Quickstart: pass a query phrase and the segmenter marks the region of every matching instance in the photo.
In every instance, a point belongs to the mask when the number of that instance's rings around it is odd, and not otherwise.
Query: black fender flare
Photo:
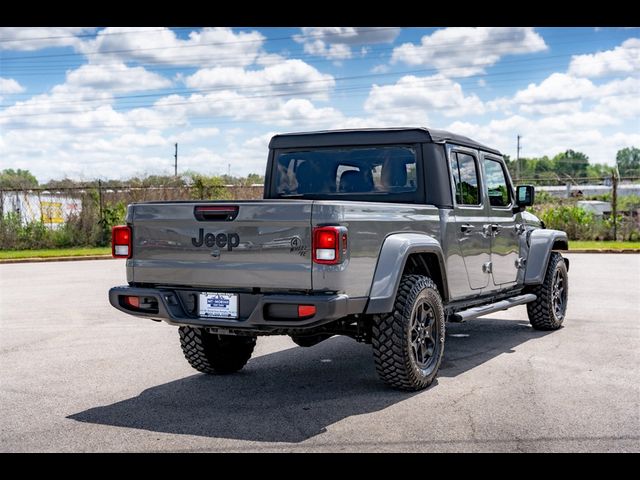
[[[554,244],[560,243],[568,246],[568,238],[566,233],[562,231],[549,229],[536,229],[530,232],[529,241],[529,248],[527,257],[524,284],[527,285],[535,285],[542,284]],[[568,270],[569,266],[568,261],[565,260]]]
[[[414,233],[397,233],[386,237],[381,248],[369,293],[369,301],[365,313],[370,314],[386,313],[392,311],[396,295],[407,260],[412,253],[434,253],[438,259],[441,275],[444,301],[448,296],[447,278],[443,252],[440,243],[434,238],[426,234]]]

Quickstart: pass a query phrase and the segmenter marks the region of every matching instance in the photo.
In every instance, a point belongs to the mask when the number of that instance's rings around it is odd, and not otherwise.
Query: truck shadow
[[[358,344],[347,338],[334,337],[311,348],[296,347],[252,359],[242,372],[228,376],[193,375],[145,390],[140,395],[110,405],[92,408],[67,417],[76,421],[168,433],[267,442],[300,442],[325,432],[327,427],[347,417],[375,412],[418,395],[429,396],[437,387],[437,380],[429,389],[419,392],[400,392],[387,387],[377,379],[369,345]],[[465,324],[448,324],[447,343],[439,377],[454,377],[503,353],[512,352],[514,347],[549,333],[535,331],[522,321],[478,319]]]

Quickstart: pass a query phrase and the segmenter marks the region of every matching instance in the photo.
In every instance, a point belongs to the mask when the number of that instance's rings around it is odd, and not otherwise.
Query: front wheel
[[[393,312],[376,317],[372,331],[372,344],[377,373],[384,382],[396,388],[413,391],[427,388],[436,377],[443,356],[445,336],[445,318],[443,304],[436,285],[429,277],[418,275],[403,275],[398,289]]]
[[[528,317],[533,328],[539,330],[556,330],[562,325],[566,312],[568,297],[568,273],[565,261],[561,255],[556,252],[552,252],[549,261],[545,275],[544,281],[541,285],[537,285],[531,289],[531,293],[536,294],[537,298],[536,300],[527,304]]]

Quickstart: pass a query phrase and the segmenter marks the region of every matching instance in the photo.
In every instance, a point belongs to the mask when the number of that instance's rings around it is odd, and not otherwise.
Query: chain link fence
[[[124,222],[126,207],[129,203],[153,201],[192,200],[247,200],[263,198],[263,185],[241,186],[237,185],[158,186],[104,186],[101,181],[95,184],[78,187],[49,189],[37,188],[26,190],[0,190],[0,249],[13,249],[50,248],[82,246],[103,246],[109,244],[111,227]]]
[[[21,249],[84,246],[103,246],[109,244],[111,227],[124,222],[127,204],[136,202],[186,200],[249,200],[263,198],[263,185],[225,185],[157,186],[103,185],[101,181],[88,185],[69,188],[17,190],[0,190],[0,249]],[[536,203],[531,210],[542,219],[548,227],[566,230],[572,240],[640,240],[640,177],[618,178],[608,176],[577,179],[564,179],[553,182],[522,178],[518,183],[536,185]]]

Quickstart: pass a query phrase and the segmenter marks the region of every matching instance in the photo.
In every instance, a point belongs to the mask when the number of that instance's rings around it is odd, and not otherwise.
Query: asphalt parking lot
[[[254,356],[243,372],[230,376],[205,376],[191,369],[181,355],[176,327],[132,318],[111,308],[106,297],[109,286],[125,283],[124,262],[115,260],[12,264],[0,264],[0,451],[345,451],[640,451],[640,255],[616,254],[571,254],[569,312],[563,328],[555,332],[536,332],[529,327],[524,306],[461,324],[448,324],[445,358],[436,384],[424,392],[406,393],[390,390],[376,378],[370,347],[338,336],[311,348],[299,348],[286,337],[260,337]]]

